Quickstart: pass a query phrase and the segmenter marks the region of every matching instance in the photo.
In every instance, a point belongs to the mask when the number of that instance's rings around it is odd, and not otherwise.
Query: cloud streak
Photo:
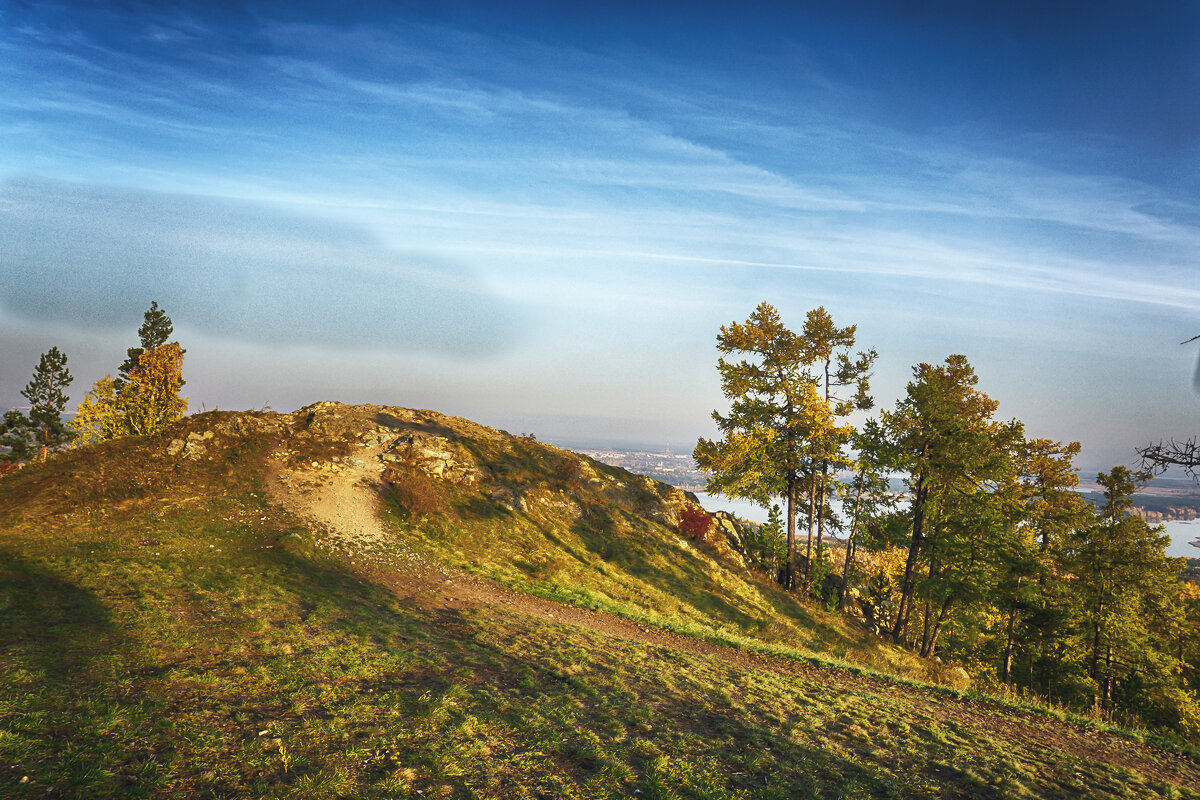
[[[228,201],[26,179],[9,181],[0,190],[0,240],[8,243],[0,255],[0,301],[9,315],[107,329],[128,325],[131,314],[154,298],[188,324],[212,335],[276,345],[303,344],[367,350],[388,349],[475,358],[498,354],[513,345],[521,332],[519,307],[499,298],[467,271],[436,260],[405,257],[380,245],[371,235],[351,227]]]
[[[1176,152],[1160,145],[1171,136],[1152,114],[1140,133],[1120,106],[1136,88],[1138,110],[1164,109],[1192,95],[1163,79],[1188,51],[1161,13],[1143,25],[1170,53],[1123,43],[1118,70],[1058,16],[1050,33],[1001,13],[1008,48],[973,11],[859,14],[802,3],[720,24],[699,9],[650,11],[661,27],[569,4],[551,15],[480,4],[460,14],[444,6],[330,15],[267,1],[250,10],[193,6],[193,15],[66,4],[21,7],[0,34],[0,227],[0,300],[6,316],[123,329],[155,298],[186,324],[222,340],[332,348],[347,361],[361,345],[430,357],[432,381],[452,371],[438,359],[490,358],[457,384],[493,398],[499,381],[514,403],[568,405],[595,393],[593,367],[602,363],[630,403],[670,392],[637,381],[662,372],[655,358],[683,340],[708,349],[715,326],[746,314],[760,299],[778,300],[791,319],[818,303],[867,315],[887,339],[951,353],[961,342],[1020,335],[1013,321],[1038,309],[1042,341],[1078,340],[1078,328],[1184,319],[1200,306],[1200,286],[1192,264],[1200,242],[1200,208],[1193,196],[1195,142]],[[1131,73],[1111,99],[1092,74]],[[1088,38],[1116,23],[1112,11],[1088,16]],[[1089,67],[1055,63],[1060,52],[1080,56]],[[1076,94],[1098,108],[1060,108]],[[681,386],[703,382],[674,365]],[[1191,112],[1167,120],[1178,131]],[[1073,330],[1052,335],[1059,318]]]

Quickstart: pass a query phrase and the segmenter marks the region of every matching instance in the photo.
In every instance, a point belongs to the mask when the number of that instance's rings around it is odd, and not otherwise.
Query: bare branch
[[[1142,466],[1158,474],[1165,472],[1168,468],[1174,466],[1181,467],[1185,473],[1195,481],[1200,482],[1200,448],[1196,436],[1183,441],[1171,440],[1165,443],[1160,442],[1137,450],[1142,462]]]

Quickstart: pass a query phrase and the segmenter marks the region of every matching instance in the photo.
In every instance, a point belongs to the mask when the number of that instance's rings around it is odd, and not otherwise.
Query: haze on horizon
[[[891,407],[917,363],[964,352],[1004,417],[1024,420],[1028,435],[1082,441],[1085,469],[1135,462],[1135,446],[1200,432],[1192,380],[1199,329],[1200,6],[1194,3],[792,3],[585,4],[393,3],[112,4],[0,2],[0,407],[16,406],[39,354],[56,345],[70,356],[73,406],[96,379],[117,369],[151,299],[170,313],[183,347],[190,409],[274,407],[283,411],[323,399],[432,408],[549,440],[669,443],[680,451],[713,432],[710,411],[725,407],[715,370],[717,329],[767,300],[796,328],[810,308],[824,305],[838,325],[858,324],[859,346],[877,348],[876,404]]]

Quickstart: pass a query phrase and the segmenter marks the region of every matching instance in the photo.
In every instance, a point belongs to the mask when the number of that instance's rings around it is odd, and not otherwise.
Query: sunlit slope
[[[270,507],[287,505],[313,544],[359,560],[404,569],[394,554],[415,550],[458,569],[528,592],[586,607],[609,610],[671,628],[730,639],[741,637],[851,660],[913,676],[925,675],[922,666],[908,654],[883,645],[865,631],[825,614],[815,614],[744,567],[735,539],[716,526],[701,543],[679,532],[679,512],[696,500],[675,488],[537,441],[430,411],[320,403],[290,414],[214,412],[193,416],[160,437],[124,440],[60,454],[45,466],[28,469],[6,481],[0,505],[28,536],[51,520],[61,530],[53,537],[64,543],[80,536],[94,543],[115,525],[125,537],[140,529],[143,540],[171,544],[171,534],[155,531],[160,519],[190,513],[200,528],[230,521],[214,511],[235,485]],[[350,481],[376,501],[361,511],[376,516],[386,535],[369,542],[338,538],[338,524],[312,525],[310,512],[328,490]]]
[[[786,620],[759,630],[783,641],[804,628],[805,613],[726,562],[725,546],[682,543],[667,518],[671,492],[585,461],[577,478],[557,465],[575,457],[544,445],[426,412],[320,406],[293,415],[212,413],[191,418],[161,437],[128,440],[66,453],[0,481],[0,797],[656,797],[660,798],[1196,796],[1200,776],[1192,762],[1100,731],[958,700],[949,695],[785,660],[751,662],[610,635],[599,626],[567,624],[498,605],[456,603],[439,591],[455,572],[435,570],[437,554],[518,585],[716,631],[755,631],[755,603],[781,610]],[[318,524],[301,509],[319,510],[342,480],[383,500],[384,519],[373,528],[346,506]],[[413,469],[434,481],[423,521],[408,512],[422,486]],[[669,605],[675,583],[691,580],[718,595],[707,607],[697,587]],[[853,647],[853,634],[831,627],[807,641]],[[361,477],[375,472],[391,486],[378,491]]]
[[[519,437],[433,412],[318,404],[299,420],[308,439],[299,439],[301,451],[286,460],[298,469],[290,476],[293,485],[309,482],[313,492],[342,477],[352,463],[366,464],[368,478],[379,482],[385,522],[400,546],[417,549],[455,567],[545,597],[636,616],[677,629],[754,638],[919,673],[922,669],[909,655],[884,646],[866,632],[825,615],[815,615],[767,581],[750,574],[736,549],[737,539],[715,526],[706,541],[700,543],[679,531],[680,510],[697,504],[694,497],[667,485],[525,437]],[[309,460],[303,448],[329,448],[322,459]]]

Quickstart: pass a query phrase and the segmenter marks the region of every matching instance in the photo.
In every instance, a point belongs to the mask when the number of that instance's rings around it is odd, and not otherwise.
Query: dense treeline
[[[774,308],[763,302],[746,322],[723,327],[718,336],[718,368],[731,412],[713,414],[723,437],[699,441],[693,455],[708,478],[708,490],[761,503],[773,513],[752,544],[756,558],[786,586],[808,594],[831,608],[859,609],[878,633],[929,658],[954,659],[979,678],[1103,715],[1173,730],[1195,741],[1200,737],[1200,588],[1180,579],[1186,560],[1166,556],[1167,535],[1128,513],[1133,495],[1151,476],[1119,465],[1099,476],[1105,502],[1095,509],[1079,493],[1074,459],[1081,445],[1027,437],[1022,422],[996,418],[997,404],[978,388],[978,377],[964,355],[950,355],[942,364],[919,364],[896,405],[855,426],[848,421],[852,411],[872,408],[867,384],[875,350],[854,352],[856,327],[837,328],[822,307],[809,312],[802,333],[788,331]],[[822,536],[835,529],[846,539],[844,560],[834,565]],[[797,541],[798,519],[808,529],[803,555]],[[904,492],[891,491],[889,480],[903,480]]]

